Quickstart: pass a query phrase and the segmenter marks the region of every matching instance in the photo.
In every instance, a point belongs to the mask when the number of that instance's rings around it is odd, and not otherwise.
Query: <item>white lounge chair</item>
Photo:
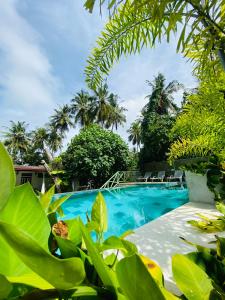
[[[150,177],[151,179],[152,172],[146,172],[144,176],[145,177],[141,177],[137,178],[139,181],[143,181],[147,182]]]
[[[175,170],[174,175],[172,175],[167,178],[169,182],[170,181],[176,179],[177,179],[182,183],[184,171],[182,170]]]
[[[153,176],[152,179],[151,177],[152,181],[158,180],[156,181],[163,181],[165,177],[165,171],[159,171],[157,176]]]

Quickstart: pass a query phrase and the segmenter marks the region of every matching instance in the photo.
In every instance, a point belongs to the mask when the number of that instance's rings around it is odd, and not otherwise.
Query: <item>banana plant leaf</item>
[[[2,143],[0,141],[0,192],[1,190],[0,197],[0,210],[5,206],[7,202],[10,195],[14,189],[16,180],[14,169],[11,157],[9,155]]]
[[[100,245],[99,249],[102,253],[102,251],[114,249],[119,250],[126,256],[129,256],[134,254],[138,252],[137,248],[134,244],[129,241],[121,239],[115,236],[111,236],[103,242],[104,243]]]
[[[166,299],[163,294],[159,286],[148,271],[141,259],[136,253],[132,256],[126,257],[117,263],[116,272],[120,286],[123,292],[128,299],[131,300],[143,299],[148,300],[164,300]]]
[[[84,280],[85,276],[85,272],[83,263],[80,258],[60,259],[55,257],[49,253],[43,248],[30,236],[26,233],[20,229],[13,225],[2,222],[0,222],[0,230],[3,237],[16,254],[30,269],[48,282],[56,288],[64,290],[70,289],[80,284]]]
[[[107,219],[107,209],[105,201],[103,196],[102,193],[99,192],[93,205],[91,215],[91,220],[97,224],[98,224],[98,228],[95,230],[99,233],[101,233],[107,231],[108,226]]]
[[[116,288],[118,287],[118,283],[116,279],[116,277],[114,273],[105,263],[103,259],[95,245],[90,236],[89,233],[86,228],[80,220],[80,224],[83,238],[89,255],[96,270],[104,285],[109,289],[116,292]]]
[[[38,244],[46,250],[48,249],[48,240],[50,232],[50,227],[48,219],[40,204],[39,200],[35,194],[30,184],[27,183],[23,185],[16,187],[13,192],[10,196],[7,203],[4,208],[0,212],[0,220],[4,222],[12,224],[28,233]],[[13,250],[6,242],[1,235],[0,238],[1,251],[0,252],[0,273],[6,276],[17,276],[30,273],[30,269],[20,260]]]
[[[39,194],[40,200],[41,205],[45,212],[47,213],[51,202],[53,197],[55,193],[55,185],[53,185],[48,191],[43,194],[41,193]]]
[[[177,254],[172,257],[172,266],[173,276],[176,283],[178,287],[184,294],[188,300],[201,300],[210,299],[210,295],[214,289],[212,282],[209,278],[207,274],[197,265],[194,262],[184,255]]]

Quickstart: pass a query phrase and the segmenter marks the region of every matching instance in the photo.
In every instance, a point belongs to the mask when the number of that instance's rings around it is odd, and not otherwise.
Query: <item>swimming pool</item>
[[[106,201],[108,213],[108,232],[103,236],[107,237],[111,235],[119,236],[124,232],[130,229],[131,230],[139,227],[188,202],[188,191],[184,188],[169,188],[164,184],[156,185],[145,185],[125,187],[102,191],[103,194]],[[99,191],[87,191],[73,194],[62,206],[65,216],[61,219],[71,219],[78,216],[86,223],[86,212],[91,216],[91,211],[92,205],[98,192]]]

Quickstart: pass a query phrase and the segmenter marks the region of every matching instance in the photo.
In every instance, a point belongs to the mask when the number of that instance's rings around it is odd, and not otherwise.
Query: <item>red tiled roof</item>
[[[43,166],[35,166],[19,165],[14,165],[15,172],[16,171],[27,171],[39,173],[47,172],[46,168]]]

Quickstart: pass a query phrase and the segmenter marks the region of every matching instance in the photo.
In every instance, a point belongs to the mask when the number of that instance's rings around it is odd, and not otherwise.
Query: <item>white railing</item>
[[[133,182],[137,181],[138,176],[140,176],[140,172],[138,171],[118,171],[102,185],[100,189],[105,189],[115,187],[128,182]]]

